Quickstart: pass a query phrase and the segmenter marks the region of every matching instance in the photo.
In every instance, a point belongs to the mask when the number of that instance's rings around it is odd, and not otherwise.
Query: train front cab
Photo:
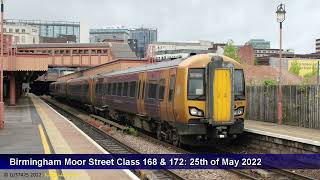
[[[237,135],[242,133],[244,128],[244,117],[246,101],[245,100],[245,85],[243,71],[239,64],[226,57],[216,56],[209,56],[209,62],[202,61],[208,65],[202,64],[204,68],[199,68],[199,62],[193,69],[192,65],[188,68],[187,83],[187,93],[186,108],[187,113],[183,119],[187,119],[188,122],[178,124],[177,128],[181,139],[180,141],[185,144],[190,144],[200,142],[206,142],[220,138],[235,138]],[[175,105],[179,106],[179,102]]]

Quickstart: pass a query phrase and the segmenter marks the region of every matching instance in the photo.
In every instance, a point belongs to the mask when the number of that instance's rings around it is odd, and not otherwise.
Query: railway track
[[[77,126],[87,134],[100,145],[107,150],[112,153],[124,154],[129,153],[135,153],[139,154],[139,152],[120,142],[111,136],[109,135],[70,112],[57,105],[53,100],[46,98],[42,97],[42,99],[59,112],[65,116],[73,122]],[[263,177],[253,170],[246,170],[226,169],[230,172],[238,175],[242,179],[249,179],[253,180],[264,179],[282,179],[305,180],[313,180],[313,178],[304,175],[298,174],[288,170],[278,169],[263,170],[269,172],[267,176]],[[170,170],[155,170],[153,171],[136,171],[135,173],[143,179],[184,179]],[[164,141],[161,141],[156,138],[149,135],[142,133],[138,134],[145,139],[154,143],[167,147],[176,151],[176,152],[184,154],[189,153],[187,154],[197,153],[190,150],[182,149]],[[109,126],[116,126],[121,129],[123,126],[116,123],[95,115],[93,115],[94,118],[105,123],[110,122]],[[226,150],[218,150],[214,153],[226,153],[233,154]]]
[[[120,142],[111,136],[105,133],[99,129],[93,126],[84,120],[83,120],[72,113],[64,109],[53,102],[45,98],[40,98],[43,100],[52,107],[60,113],[70,120],[79,128],[96,142],[102,147],[106,150],[111,153],[118,154],[139,154],[139,152],[138,152],[126,145]],[[169,170],[132,170],[134,173],[142,179],[151,180],[151,179],[168,180],[182,180],[183,178],[173,172]]]

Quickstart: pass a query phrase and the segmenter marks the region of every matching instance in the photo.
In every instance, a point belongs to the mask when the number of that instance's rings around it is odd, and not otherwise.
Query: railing
[[[286,85],[282,86],[283,98],[282,102],[283,120],[283,124],[303,127],[320,129],[320,86],[314,85]],[[277,123],[277,100],[278,102],[277,93],[277,86],[248,86],[247,89],[248,106],[247,111],[247,119],[269,122]]]

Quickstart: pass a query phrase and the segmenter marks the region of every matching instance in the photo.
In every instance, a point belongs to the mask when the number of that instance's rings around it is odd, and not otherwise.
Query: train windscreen
[[[244,75],[243,70],[235,70],[234,73],[234,92],[235,100],[240,100],[245,99],[245,86]]]

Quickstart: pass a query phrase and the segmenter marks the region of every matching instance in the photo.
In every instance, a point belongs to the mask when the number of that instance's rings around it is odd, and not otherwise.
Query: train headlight
[[[201,110],[195,107],[189,107],[189,111],[190,115],[195,116],[203,117],[204,116],[204,112]]]
[[[234,110],[234,116],[239,116],[243,114],[244,114],[244,108],[242,107],[240,107]]]

